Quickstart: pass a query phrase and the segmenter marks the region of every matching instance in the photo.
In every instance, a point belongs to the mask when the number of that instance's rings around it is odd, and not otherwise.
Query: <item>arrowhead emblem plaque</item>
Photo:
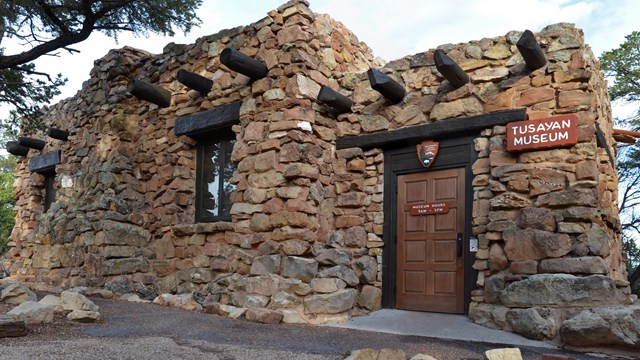
[[[417,152],[420,163],[426,168],[430,167],[434,161],[438,153],[439,147],[439,142],[431,141],[425,141],[417,145]]]

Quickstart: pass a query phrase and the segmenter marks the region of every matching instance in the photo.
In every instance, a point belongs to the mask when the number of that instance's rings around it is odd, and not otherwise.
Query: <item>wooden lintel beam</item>
[[[478,132],[484,129],[499,125],[502,126],[514,121],[526,120],[526,109],[521,108],[468,117],[445,120],[439,121],[434,123],[412,126],[395,130],[363,135],[339,138],[336,142],[336,149],[342,149],[355,147],[364,149],[383,148],[403,143],[417,143],[422,140],[443,138]]]
[[[27,156],[29,150],[30,149],[26,147],[21,145],[16,141],[8,141],[6,144],[6,150],[11,154],[17,156]]]
[[[435,65],[437,69],[453,86],[457,88],[469,83],[470,79],[468,75],[464,71],[461,67],[441,50],[436,50],[434,55],[434,59]]]
[[[57,150],[36,156],[31,159],[29,163],[29,169],[31,172],[42,173],[40,174],[50,172],[55,170],[55,166],[61,163],[61,150]]]
[[[201,95],[206,96],[209,92],[213,85],[213,80],[207,78],[193,72],[182,69],[180,69],[177,74],[177,78],[179,82],[188,87],[199,92]]]
[[[388,100],[393,103],[397,103],[401,102],[406,94],[406,91],[403,85],[400,84],[385,74],[378,70],[371,67],[367,72],[368,78],[372,88],[382,94]]]
[[[230,48],[225,48],[220,55],[220,61],[228,68],[249,77],[254,80],[263,78],[268,74],[268,69],[265,64],[260,61],[250,57],[247,55],[237,50]]]
[[[18,142],[19,145],[29,148],[37,150],[42,150],[45,146],[46,142],[42,140],[29,137],[19,137]]]
[[[321,87],[317,97],[318,100],[324,103],[340,112],[340,113],[351,112],[352,100],[348,97],[343,95],[332,89],[328,87],[323,85]]]
[[[171,102],[171,92],[159,86],[140,80],[134,79],[130,79],[127,86],[127,91],[139,99],[153,103],[161,107],[169,107]]]
[[[64,141],[68,141],[69,132],[51,127],[49,127],[47,133],[48,136],[52,138]]]
[[[528,67],[534,70],[542,67],[548,62],[544,54],[544,53],[532,32],[529,30],[525,30],[516,44],[519,51]]]
[[[179,117],[175,120],[174,133],[178,136],[186,135],[195,138],[206,136],[217,129],[226,127],[238,123],[240,114],[241,101],[237,101],[232,103],[218,106],[212,109],[190,115]]]

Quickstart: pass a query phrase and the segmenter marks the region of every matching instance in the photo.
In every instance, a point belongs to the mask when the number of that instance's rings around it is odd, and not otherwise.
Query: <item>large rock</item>
[[[549,309],[531,308],[526,309],[515,309],[507,312],[507,322],[512,326],[513,331],[525,337],[536,340],[553,339],[556,335],[558,331],[558,326]]]
[[[351,253],[348,251],[340,249],[323,249],[318,252],[316,259],[320,264],[327,265],[347,265],[351,263]]]
[[[597,202],[596,196],[592,190],[588,189],[566,189],[568,190],[556,191],[548,194],[540,195],[535,204],[540,207],[557,207],[580,206],[594,206]]]
[[[39,301],[38,301],[40,304],[50,306],[54,308],[54,312],[59,313],[66,313],[66,312],[59,296],[57,296],[49,294],[50,295],[47,295]]]
[[[185,294],[175,295],[166,293],[160,295],[153,300],[153,303],[158,304],[164,306],[168,306],[190,310],[202,311],[202,306],[194,300],[192,294]]]
[[[556,223],[555,219],[553,215],[549,209],[541,208],[536,208],[533,207],[520,210],[517,220],[518,225],[523,229],[528,228],[546,231],[555,231],[556,227]]]
[[[632,306],[614,306],[600,307],[582,311],[572,318],[567,320],[563,323],[560,331],[563,343],[568,345],[580,347],[609,346],[629,347],[635,349],[640,349],[640,305]]]
[[[277,311],[263,308],[249,308],[245,314],[245,318],[250,321],[268,324],[277,324],[281,322],[283,318],[283,314]]]
[[[338,278],[342,280],[349,285],[352,286],[359,284],[359,279],[355,271],[351,268],[344,265],[338,265],[321,271],[318,273],[318,277],[333,277]]]
[[[96,311],[74,310],[75,311],[71,311],[67,316],[67,319],[70,320],[80,322],[95,322],[99,320],[100,318],[100,313]]]
[[[139,257],[134,258],[118,258],[106,260],[102,262],[102,275],[113,275],[130,274],[138,272],[145,272],[148,270],[149,266],[145,258]]]
[[[626,303],[628,297],[617,289],[613,279],[600,275],[595,275],[584,277],[578,277],[566,274],[540,274],[531,276],[524,280],[511,283],[501,292],[500,299],[503,304],[509,307],[571,307],[609,305]]]
[[[96,245],[127,245],[141,247],[146,246],[151,238],[151,234],[142,227],[130,224],[122,223],[110,220],[103,220],[102,223],[103,227],[102,231],[98,232],[96,236]]]
[[[45,305],[32,301],[25,301],[7,313],[12,316],[17,320],[24,321],[27,325],[47,323],[52,323],[54,318],[54,311],[53,307]]]
[[[335,314],[344,312],[352,308],[355,304],[357,298],[358,292],[356,289],[342,289],[330,294],[323,294],[307,296],[304,300],[305,313],[312,314]]]
[[[0,338],[7,337],[16,337],[25,336],[27,332],[27,329],[24,321],[20,320],[16,320],[13,316],[5,314],[0,314]]]
[[[78,310],[95,312],[99,311],[99,306],[98,306],[82,294],[72,291],[63,291],[60,296],[60,304],[64,310],[71,311]]]
[[[300,257],[291,256],[287,256],[282,259],[282,270],[281,274],[286,277],[298,279],[307,282],[311,281],[315,276],[318,270],[318,262],[312,259],[308,259]]]
[[[369,310],[373,310],[378,308],[381,306],[381,302],[382,292],[380,288],[374,286],[368,285],[364,285],[357,301],[358,306],[365,308]]]
[[[377,278],[378,264],[375,258],[368,256],[364,256],[359,259],[355,263],[358,271],[361,283],[374,283]]]
[[[503,232],[502,236],[505,242],[505,252],[509,261],[519,261],[536,260],[551,257],[560,257],[569,253],[572,248],[571,238],[566,234],[560,234],[546,231],[529,229],[519,230],[507,230]]]
[[[608,270],[608,267],[605,261],[601,257],[595,256],[588,256],[584,257],[568,258],[545,259],[540,262],[539,271],[542,273],[559,273],[582,274],[606,274]]]
[[[11,304],[17,305],[22,303],[26,301],[37,301],[36,295],[30,289],[23,285],[19,284],[9,284],[1,291],[0,296],[0,300],[6,303]]]
[[[259,256],[253,259],[253,262],[250,269],[250,275],[259,275],[276,274],[280,272],[281,256],[279,255],[267,255],[263,256]]]

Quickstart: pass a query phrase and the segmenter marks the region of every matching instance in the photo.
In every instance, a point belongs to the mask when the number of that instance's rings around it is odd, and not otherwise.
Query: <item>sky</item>
[[[591,46],[597,57],[604,51],[618,47],[632,31],[640,29],[637,19],[640,9],[640,0],[468,0],[310,0],[310,8],[317,13],[324,13],[341,22],[372,49],[375,55],[388,61],[427,50],[448,43],[463,43],[484,38],[503,35],[512,30],[529,30],[537,32],[547,25],[560,22],[569,22],[584,30],[586,42]],[[220,30],[249,24],[262,18],[271,10],[283,4],[286,0],[203,0],[203,4],[197,13],[203,24],[186,35],[179,33],[174,37],[134,37],[130,34],[120,34],[117,41],[100,34],[92,34],[89,40],[71,47],[82,51],[78,54],[60,53],[59,57],[45,56],[36,61],[37,70],[52,73],[62,73],[69,81],[56,101],[74,95],[88,78],[94,60],[107,54],[110,49],[131,46],[155,53],[160,53],[165,45],[171,42],[180,43],[192,43],[199,37],[216,33]],[[9,55],[20,48],[14,43],[4,51]],[[7,107],[0,104],[0,117],[6,117]],[[623,112],[625,107],[617,107]]]

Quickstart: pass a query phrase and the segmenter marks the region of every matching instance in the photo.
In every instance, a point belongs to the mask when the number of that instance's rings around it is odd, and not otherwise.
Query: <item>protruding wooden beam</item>
[[[227,67],[232,70],[247,76],[254,80],[263,78],[268,74],[268,69],[265,64],[258,60],[252,58],[237,50],[230,48],[225,48],[220,55],[220,61]]]
[[[337,110],[341,113],[349,112],[351,111],[352,101],[350,98],[339,93],[328,87],[323,85],[321,87],[317,97],[318,100],[328,105]]]
[[[207,78],[198,74],[182,69],[180,69],[177,74],[177,78],[179,82],[192,89],[197,91],[204,96],[208,94],[211,89],[213,85],[213,80]]]
[[[21,145],[16,141],[8,141],[6,144],[6,150],[11,154],[17,156],[25,156],[28,154],[29,148],[26,147]]]
[[[448,56],[441,50],[436,50],[434,56],[435,65],[437,69],[453,86],[457,88],[469,83],[469,77],[459,65]]]
[[[534,70],[542,67],[548,62],[539,44],[536,40],[534,34],[529,30],[525,30],[516,44],[519,51],[528,67]]]
[[[387,99],[393,103],[397,103],[401,102],[406,94],[406,91],[403,85],[400,84],[383,73],[376,69],[372,68],[368,70],[367,74],[372,88],[380,93]]]
[[[161,107],[169,107],[171,102],[171,92],[159,86],[154,85],[141,80],[134,79],[130,79],[127,86],[127,91],[139,99],[151,102]]]
[[[48,136],[52,138],[64,141],[68,141],[69,132],[51,127],[49,127],[47,133]]]
[[[19,137],[18,142],[19,145],[29,148],[38,150],[42,150],[44,147],[46,143],[42,140],[29,137]]]

